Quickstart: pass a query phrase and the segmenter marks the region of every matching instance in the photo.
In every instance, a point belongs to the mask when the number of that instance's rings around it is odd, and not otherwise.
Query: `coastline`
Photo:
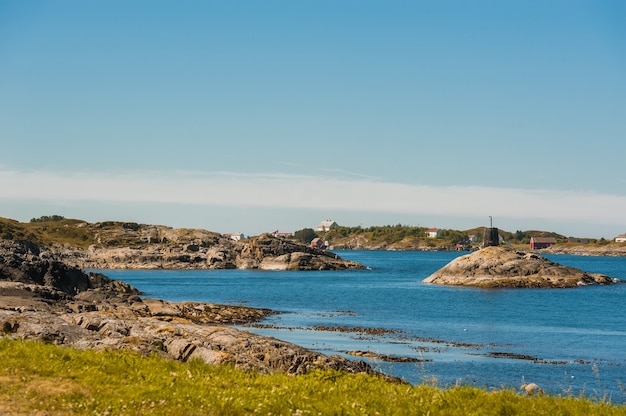
[[[172,302],[142,297],[142,293],[127,283],[96,273],[86,273],[61,261],[44,248],[33,244],[0,240],[0,326],[3,336],[12,339],[27,339],[84,349],[131,350],[143,355],[156,354],[161,357],[183,361],[198,359],[210,365],[231,364],[240,369],[265,373],[303,374],[315,370],[333,369],[354,373],[374,374],[389,380],[398,380],[375,371],[363,361],[352,360],[336,355],[326,355],[277,339],[254,334],[231,326],[255,322],[278,312],[272,310],[197,302]]]

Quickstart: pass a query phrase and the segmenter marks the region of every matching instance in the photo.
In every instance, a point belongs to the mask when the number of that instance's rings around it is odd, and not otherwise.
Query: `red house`
[[[325,242],[320,238],[314,238],[311,242],[311,246],[317,248],[321,248],[321,249],[325,248]]]
[[[553,237],[531,237],[530,242],[530,250],[547,248],[555,244],[556,244],[556,239]]]

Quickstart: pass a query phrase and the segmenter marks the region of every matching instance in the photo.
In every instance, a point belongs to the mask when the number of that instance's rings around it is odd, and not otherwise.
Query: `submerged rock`
[[[500,247],[488,247],[474,253],[456,258],[445,266],[424,280],[425,283],[464,286],[491,287],[540,288],[561,288],[576,287],[595,284],[608,284],[620,282],[617,280],[605,275],[589,273],[573,267],[564,266],[532,253],[528,253]]]

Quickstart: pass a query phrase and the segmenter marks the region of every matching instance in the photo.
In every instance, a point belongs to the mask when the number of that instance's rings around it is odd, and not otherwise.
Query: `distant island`
[[[317,229],[307,228],[295,232],[292,237],[304,243],[318,237],[330,250],[377,250],[422,251],[474,251],[482,248],[485,226],[466,230],[445,229],[399,225],[392,225],[365,227],[349,227],[341,226],[329,220],[321,222]],[[499,230],[500,245],[522,250],[533,250],[533,247],[544,247],[538,250],[544,253],[562,253],[584,255],[626,256],[626,242],[616,242],[612,240],[565,236],[554,232],[537,230],[518,231],[512,232]],[[546,245],[532,244],[536,241],[548,241]]]

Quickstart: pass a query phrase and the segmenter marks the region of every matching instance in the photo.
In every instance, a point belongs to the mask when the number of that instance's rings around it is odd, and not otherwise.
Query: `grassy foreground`
[[[0,339],[0,415],[57,415],[78,414],[101,415],[239,415],[243,414],[316,415],[358,414],[405,415],[626,415],[626,407],[580,398],[562,398],[551,396],[526,397],[511,390],[490,392],[472,387],[457,387],[445,390],[426,385],[416,386],[392,384],[368,375],[350,375],[333,371],[315,372],[304,376],[268,375],[245,373],[230,366],[211,367],[199,362],[182,363],[153,357],[144,357],[128,352],[81,351],[37,342]]]

